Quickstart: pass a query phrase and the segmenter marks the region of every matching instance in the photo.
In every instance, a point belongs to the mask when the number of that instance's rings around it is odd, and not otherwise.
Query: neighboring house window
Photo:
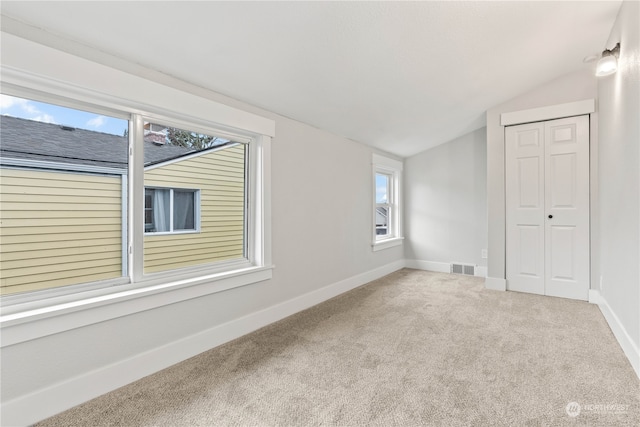
[[[373,241],[372,245],[374,251],[400,245],[402,244],[401,211],[400,197],[401,193],[401,184],[402,162],[392,159],[374,154],[373,161],[374,198],[373,215]]]
[[[165,233],[197,231],[198,218],[196,214],[198,211],[197,200],[198,202],[198,190],[178,189],[145,188],[145,233]]]

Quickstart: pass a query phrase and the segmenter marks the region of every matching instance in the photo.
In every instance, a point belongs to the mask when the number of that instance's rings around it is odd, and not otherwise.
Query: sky
[[[58,124],[83,129],[118,135],[122,136],[125,130],[128,126],[128,121],[103,115],[68,108],[21,98],[0,94],[0,114],[48,123]]]
[[[375,174],[376,186],[376,203],[387,203],[388,199],[388,185],[389,181],[387,176],[382,174]]]

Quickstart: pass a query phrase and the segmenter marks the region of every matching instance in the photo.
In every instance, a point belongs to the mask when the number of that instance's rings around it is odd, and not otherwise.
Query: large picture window
[[[117,117],[2,94],[0,170],[0,234],[3,243],[0,249],[1,292],[3,296],[58,289],[98,289],[102,287],[161,279],[167,281],[166,271],[178,278],[190,273],[195,278],[208,268],[210,272],[230,271],[254,265],[262,255],[248,246],[257,239],[249,234],[249,219],[256,217],[247,210],[249,196],[258,194],[247,181],[250,160],[250,138],[222,132],[219,136],[199,125],[189,128],[182,122],[144,120],[142,116],[123,112]]]

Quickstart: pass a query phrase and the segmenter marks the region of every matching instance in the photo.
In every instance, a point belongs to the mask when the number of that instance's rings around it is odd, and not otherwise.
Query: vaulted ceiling
[[[358,2],[54,2],[2,1],[2,14],[35,28],[177,78],[401,156],[409,156],[448,141],[485,125],[485,110],[552,79],[595,64],[582,62],[584,57],[602,51],[619,8],[620,1],[492,2],[488,1]]]

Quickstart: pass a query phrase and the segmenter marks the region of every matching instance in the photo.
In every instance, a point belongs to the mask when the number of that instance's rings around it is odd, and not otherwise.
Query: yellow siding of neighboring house
[[[122,178],[118,176],[0,168],[0,293],[7,294],[64,286],[120,277],[122,276],[122,202],[121,198]]]
[[[144,236],[144,273],[150,273],[220,261],[244,258],[244,245],[245,145],[239,144],[233,146],[145,171],[145,186],[155,187],[195,189],[200,190],[200,232],[196,233],[156,235],[150,234]]]

